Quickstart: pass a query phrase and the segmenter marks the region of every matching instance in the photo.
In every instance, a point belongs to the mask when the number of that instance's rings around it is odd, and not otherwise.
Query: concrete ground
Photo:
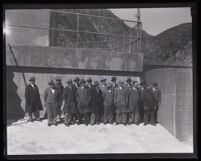
[[[43,120],[42,122],[26,122],[26,120],[21,120],[7,127],[7,149],[8,155],[39,154],[73,154],[78,153],[82,154],[97,153],[192,153],[193,149],[190,145],[180,142],[173,136],[164,128],[160,125],[154,126],[149,125],[145,126],[141,123],[139,126],[135,125],[130,125],[126,126],[122,125],[103,125],[103,124],[91,126],[79,125],[74,125],[67,128],[63,123],[56,126],[47,127],[47,120]]]

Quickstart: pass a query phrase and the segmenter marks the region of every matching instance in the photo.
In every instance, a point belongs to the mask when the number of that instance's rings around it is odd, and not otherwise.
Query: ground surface
[[[27,123],[23,120],[12,124],[12,125],[7,127],[7,143],[8,147],[7,149],[8,155],[11,154],[65,154],[84,153],[82,154],[91,153],[174,153],[193,152],[192,147],[186,144],[180,142],[173,136],[164,128],[160,125],[154,126],[149,125],[145,126],[141,123],[139,126],[133,125],[126,126],[122,125],[103,125],[103,124],[91,126],[79,125],[74,125],[67,128],[64,124],[60,124],[56,126],[47,127],[47,119],[40,122]]]

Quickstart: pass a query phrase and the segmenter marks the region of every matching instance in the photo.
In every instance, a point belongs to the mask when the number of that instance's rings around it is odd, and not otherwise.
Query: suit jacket
[[[104,106],[111,106],[113,104],[114,100],[114,92],[112,89],[110,93],[109,90],[106,90],[104,94],[103,95],[103,99],[104,103],[103,101]]]
[[[26,103],[25,108],[25,112],[31,113],[29,112],[35,112],[37,110],[43,110],[43,109],[40,97],[39,90],[37,86],[38,85],[34,85],[34,89],[31,84],[30,84],[26,86],[25,93],[25,99]]]
[[[56,88],[60,91],[59,100],[59,106],[61,106],[63,101],[63,96],[64,86],[61,84],[57,85],[56,84]]]
[[[151,88],[150,90],[146,90],[145,96],[144,99],[144,105],[149,109],[154,109],[154,108],[156,105],[155,96]]]
[[[127,105],[128,103],[127,90],[125,88],[119,89],[121,88],[117,88],[114,92],[114,103],[117,104],[122,104]]]
[[[56,88],[55,87],[55,92],[53,95],[51,88],[49,87],[47,88],[46,88],[44,92],[44,97],[43,95],[44,98],[45,106],[48,106],[48,104],[53,104],[51,105],[59,106],[60,102],[60,95],[61,95],[60,91]]]

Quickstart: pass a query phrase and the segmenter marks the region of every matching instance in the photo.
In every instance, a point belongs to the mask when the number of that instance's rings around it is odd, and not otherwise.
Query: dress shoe
[[[41,121],[39,122],[43,121],[39,118],[37,118],[36,121]]]
[[[33,122],[33,119],[28,119],[27,123],[28,122]]]
[[[48,123],[49,128],[51,125],[51,123]]]

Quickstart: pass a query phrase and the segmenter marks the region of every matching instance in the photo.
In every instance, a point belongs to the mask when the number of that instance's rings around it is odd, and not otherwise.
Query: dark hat
[[[108,80],[106,78],[102,78],[100,81],[102,82]]]
[[[132,81],[131,77],[127,77],[126,83],[127,82],[131,82]]]
[[[99,82],[98,81],[94,81],[94,85],[99,85]]]
[[[151,84],[156,87],[159,85],[157,84],[159,83],[155,82]]]
[[[72,83],[72,79],[68,79],[66,83],[69,83],[67,84]]]
[[[54,82],[51,78],[48,82],[49,85],[54,85]]]
[[[116,77],[112,77],[111,80],[112,81],[116,81],[117,80]]]
[[[87,80],[88,82],[92,82],[92,81],[91,77],[88,77]]]
[[[124,82],[122,81],[118,81],[118,84],[124,84]]]
[[[137,83],[137,81],[133,81],[133,84]]]
[[[61,77],[60,76],[56,76],[55,79],[56,80],[57,80],[61,81]]]
[[[29,81],[35,81],[35,77],[30,77]]]
[[[80,80],[79,77],[77,77],[73,80],[75,81],[79,81]]]
[[[87,82],[83,79],[80,80],[80,85],[81,83],[85,83]]]
[[[114,85],[111,83],[109,83],[108,82],[107,87],[112,87]]]

